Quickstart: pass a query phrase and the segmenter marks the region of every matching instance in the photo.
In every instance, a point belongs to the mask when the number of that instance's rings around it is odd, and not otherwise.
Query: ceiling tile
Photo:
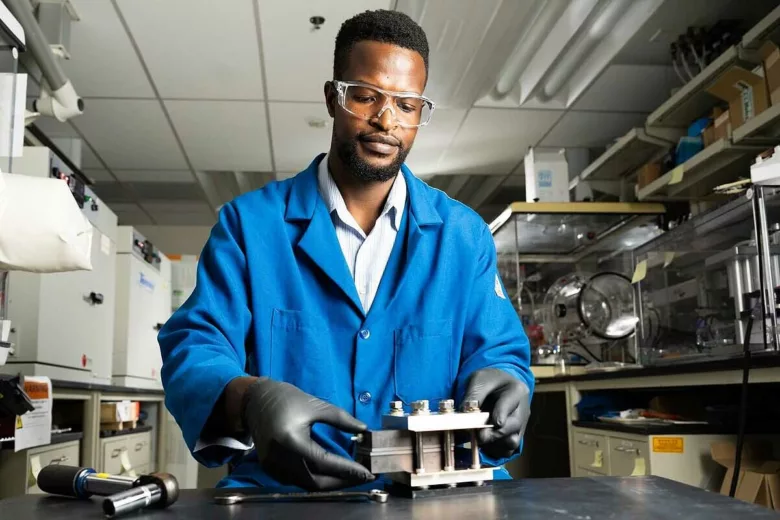
[[[216,222],[216,218],[213,214],[199,213],[185,213],[152,213],[153,216],[157,225],[182,226],[213,226]]]
[[[40,131],[50,138],[61,137],[79,137],[76,131],[69,122],[61,122],[52,117],[40,116],[34,121],[33,126],[37,127]]]
[[[157,200],[153,201],[145,200],[140,202],[146,210],[152,213],[211,213],[211,209],[206,202],[202,201],[165,200],[167,201]]]
[[[389,0],[340,0],[336,2],[312,2],[308,0],[259,0],[264,59],[269,99],[277,101],[323,101],[323,82],[332,79],[334,45],[337,32],[344,21],[362,11],[382,8],[388,10],[393,2]],[[315,15],[322,16],[326,20],[319,30],[314,30],[308,19]]]
[[[81,167],[89,169],[105,169],[102,163],[98,160],[97,156],[93,153],[92,149],[84,142],[81,149]]]
[[[441,156],[449,146],[458,130],[467,112],[466,110],[454,109],[436,109],[430,123],[426,126],[419,129],[413,147],[407,158],[406,163],[416,175],[428,175],[437,173],[439,160]]]
[[[115,180],[107,170],[103,169],[84,169],[83,167],[82,171],[85,175],[91,179],[96,182],[114,182]]]
[[[194,168],[201,170],[239,170],[272,171],[271,159],[264,103],[258,102],[217,101],[166,101],[166,106]]]
[[[561,119],[540,144],[541,146],[558,147],[599,147],[604,146],[614,139],[623,135],[631,128],[637,125],[642,125],[646,119],[646,114],[597,112],[576,112],[570,111]]]
[[[127,97],[154,97],[154,93],[133,47],[111,2],[90,0],[71,0],[81,19],[71,24],[70,60],[61,60],[64,71],[73,83],[78,94],[83,97],[94,96]],[[88,99],[85,106],[89,106]]]
[[[150,100],[116,100],[92,99],[83,115],[73,120],[73,124],[83,133],[86,139],[111,169],[185,169],[187,165],[158,101]]]
[[[330,146],[332,129],[332,122],[324,102],[318,103],[290,103],[274,102],[269,105],[276,168],[281,171],[296,172],[303,170],[308,166],[317,154],[327,152]],[[327,126],[321,128],[313,127],[309,123],[323,123]]]
[[[682,84],[675,74],[672,67],[653,65],[610,65],[571,108],[575,110],[629,111],[642,112],[651,112],[669,98],[672,88],[678,87]]]
[[[251,1],[177,0],[119,0],[118,4],[126,20],[160,95],[164,98],[235,99],[263,99],[262,77],[254,12]],[[284,9],[286,2],[279,5]]]
[[[195,180],[190,170],[114,170],[113,172],[120,181],[125,182],[165,183],[193,183]]]
[[[440,158],[439,167],[440,173],[448,173],[507,174],[522,160],[528,148],[535,145],[561,116],[562,112],[549,110],[493,109],[471,109],[448,151]]]

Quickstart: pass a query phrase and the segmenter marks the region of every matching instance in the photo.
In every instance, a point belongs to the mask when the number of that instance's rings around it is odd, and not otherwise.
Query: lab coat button
[[[367,329],[361,329],[359,333],[360,337],[365,340],[369,339],[370,335],[370,331]]]
[[[363,392],[359,394],[359,401],[363,404],[367,404],[371,401],[372,395],[368,392]]]

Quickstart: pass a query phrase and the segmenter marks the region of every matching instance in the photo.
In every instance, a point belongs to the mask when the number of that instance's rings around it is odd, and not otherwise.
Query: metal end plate
[[[466,469],[453,471],[432,472],[420,474],[410,473],[392,473],[387,475],[392,481],[412,487],[436,486],[441,485],[467,483],[482,481],[492,481],[494,477],[494,472],[497,468]]]
[[[408,415],[402,416],[382,415],[382,428],[397,430],[406,430],[418,432],[453,430],[462,430],[486,428],[493,427],[488,423],[489,419],[489,412],[475,412],[473,413],[432,413],[428,415]]]

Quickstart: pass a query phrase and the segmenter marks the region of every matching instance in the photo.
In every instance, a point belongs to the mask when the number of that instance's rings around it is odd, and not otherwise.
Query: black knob
[[[104,301],[104,297],[101,293],[91,292],[89,295],[89,300],[91,304],[96,305],[102,304]]]

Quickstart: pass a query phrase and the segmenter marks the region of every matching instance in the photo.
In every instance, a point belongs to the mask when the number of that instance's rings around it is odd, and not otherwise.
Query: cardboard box
[[[767,109],[769,105],[766,80],[760,75],[737,66],[733,66],[724,72],[707,91],[714,96],[725,101],[729,104],[729,115],[732,131],[742,125],[746,121]]]
[[[637,184],[639,189],[643,188],[661,176],[661,165],[658,163],[647,163],[638,170],[637,177]]]
[[[780,47],[773,42],[768,41],[761,47],[760,52],[763,61],[764,73],[769,94],[771,105],[775,105],[780,104]]]
[[[137,421],[140,415],[140,402],[122,401],[121,402],[107,403],[101,403],[100,423],[111,423],[131,421]]]
[[[732,127],[730,114],[730,110],[726,110],[714,120],[713,129],[713,142],[726,138],[730,138],[732,134]]]
[[[741,466],[735,496],[739,500],[764,506],[770,509],[780,510],[780,460],[774,460],[772,453],[772,443],[765,441],[746,441],[743,447]],[[720,491],[722,495],[729,496],[734,471],[735,455],[736,448],[733,442],[714,442],[711,446],[711,455],[714,461],[727,469]]]

